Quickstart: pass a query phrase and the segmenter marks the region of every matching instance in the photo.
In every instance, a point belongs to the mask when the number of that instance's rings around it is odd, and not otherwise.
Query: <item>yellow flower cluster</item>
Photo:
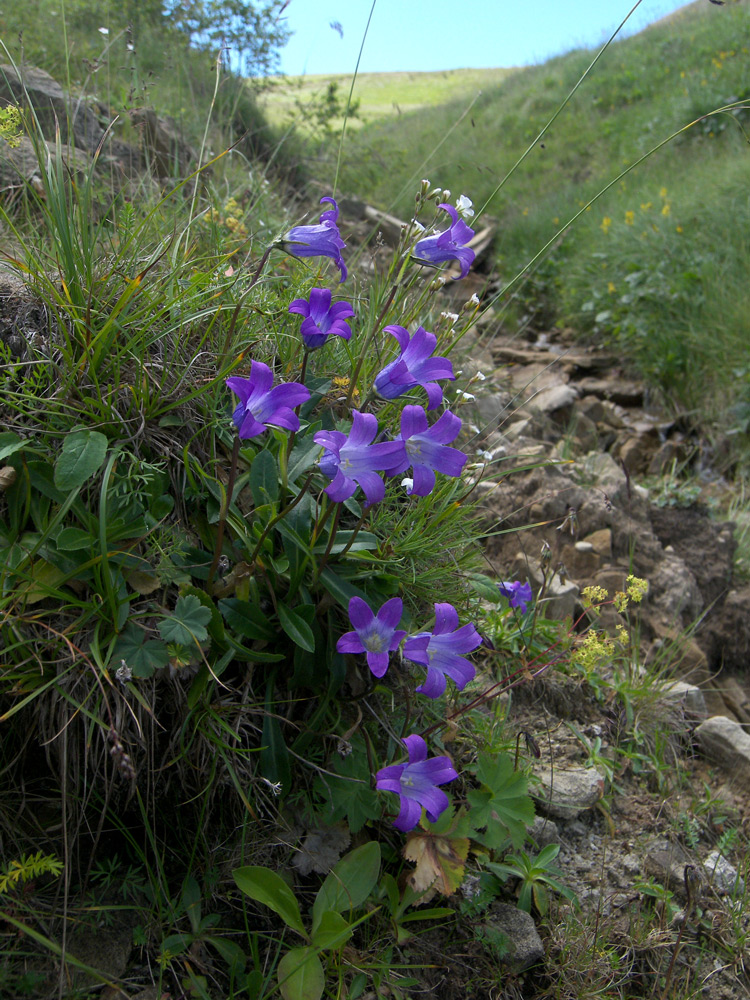
[[[583,589],[582,594],[582,604],[584,608],[588,609],[594,606],[602,603],[608,599],[608,591],[603,587],[596,585],[592,585]]]
[[[13,105],[0,108],[0,137],[12,147],[15,148],[20,144],[22,136],[22,121],[19,109]]]
[[[613,656],[616,650],[615,640],[603,632],[598,632],[592,629],[585,634],[573,655],[573,662],[580,667],[587,673],[591,673],[594,669]]]
[[[215,209],[210,209],[204,216],[205,221],[214,223],[217,225],[222,225],[232,233],[240,237],[246,237],[248,234],[247,228],[242,220],[242,208],[235,198],[231,197],[225,202],[222,213]]]

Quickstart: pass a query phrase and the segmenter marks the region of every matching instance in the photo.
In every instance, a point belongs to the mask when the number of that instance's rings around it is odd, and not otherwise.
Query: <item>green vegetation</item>
[[[715,436],[729,433],[733,458],[745,455],[750,405],[746,320],[750,308],[748,270],[750,207],[746,185],[750,87],[747,75],[750,8],[741,2],[719,8],[696,4],[632,38],[612,44],[541,141],[533,143],[594,58],[594,52],[578,51],[515,73],[497,87],[486,87],[475,102],[461,94],[439,107],[379,120],[347,136],[340,182],[343,191],[356,193],[382,208],[408,219],[414,185],[426,176],[466,195],[498,220],[497,263],[507,287],[515,282],[512,297],[500,297],[508,331],[520,314],[572,325],[585,337],[616,344],[673,406],[701,415],[702,430]],[[679,135],[598,197],[626,169],[675,132]],[[528,265],[547,243],[551,249],[530,276]],[[598,200],[568,229],[568,223],[594,199]],[[516,170],[513,166],[530,143],[530,154]]]
[[[442,276],[414,258],[444,266],[436,238],[460,187],[478,201],[495,186],[498,165],[485,178],[444,161],[467,127],[484,142],[497,109],[493,93],[447,113],[462,120],[431,165],[456,192],[408,180],[415,167],[393,159],[408,195],[388,206],[422,218],[371,266],[359,266],[358,246],[341,247],[335,205],[288,189],[299,149],[266,125],[247,86],[215,52],[222,4],[178,4],[167,24],[164,5],[37,1],[25,6],[22,44],[17,10],[0,15],[8,60],[23,54],[64,79],[72,97],[94,95],[103,122],[148,102],[180,116],[194,156],[158,176],[154,156],[135,177],[109,170],[105,145],[83,158],[28,105],[0,112],[0,146],[28,152],[34,166],[0,191],[0,647],[0,764],[6,789],[0,809],[0,994],[81,999],[120,984],[198,1000],[332,1000],[339,997],[439,995],[446,957],[471,949],[460,989],[482,995],[518,982],[505,968],[509,942],[491,921],[496,902],[533,911],[550,946],[550,974],[529,979],[540,997],[629,997],[628,988],[689,1000],[706,968],[729,966],[747,989],[742,890],[704,907],[691,882],[678,929],[676,891],[654,879],[630,885],[620,909],[580,911],[556,846],[534,844],[537,740],[509,714],[513,699],[546,673],[590,707],[611,707],[623,732],[579,739],[608,782],[599,805],[611,832],[617,798],[636,774],[651,783],[654,816],[672,794],[691,798],[683,837],[696,849],[709,844],[741,866],[748,840],[729,804],[692,793],[672,755],[688,734],[684,719],[658,713],[663,679],[643,669],[636,626],[622,619],[613,638],[586,623],[546,619],[543,601],[554,572],[548,565],[541,588],[503,585],[481,571],[478,480],[492,476],[460,421],[471,381],[459,371],[460,347],[480,308],[470,297],[456,315],[443,311]],[[582,146],[557,202],[549,192],[553,170],[528,183],[530,209],[506,186],[502,266],[511,274],[555,232],[550,213],[574,212],[602,182],[575,175],[585,158]],[[689,248],[678,267],[699,270],[669,301],[694,309],[705,277],[691,231],[710,223],[708,207],[691,223],[654,163],[648,169],[653,263],[663,282],[678,224]],[[550,91],[493,120],[516,156],[589,60],[581,53],[506,79],[503,101],[546,72]],[[595,295],[590,254],[574,250],[590,221],[588,217],[533,281],[558,309],[593,314],[592,337],[619,332],[578,299]],[[636,228],[609,203],[610,223],[591,224],[599,246],[619,246],[606,265],[629,279],[634,329],[618,319],[624,339],[653,338],[651,271],[638,278]],[[733,128],[682,140],[702,170],[720,150],[736,171],[735,222],[744,210]],[[374,136],[366,124],[345,154],[345,187],[384,191],[383,164],[365,179],[350,166]],[[418,327],[433,331],[422,379],[383,330],[390,326],[417,341]],[[647,587],[629,576],[626,593],[586,595],[591,624],[605,602],[622,613]],[[590,118],[601,127],[634,86],[624,74]],[[113,969],[102,965],[102,941],[119,941],[126,958]],[[389,125],[393,142],[417,121],[402,112]],[[620,948],[619,911],[627,916],[635,944]],[[683,391],[683,381],[648,369],[666,390]],[[616,156],[640,154],[636,127]],[[612,160],[598,150],[589,158],[604,179]],[[273,31],[250,62],[273,58]],[[319,119],[333,150],[338,118]],[[732,263],[705,248],[706,268]],[[458,72],[441,78],[453,88],[472,77]],[[425,693],[437,673],[447,690]],[[418,101],[435,101],[435,80]]]

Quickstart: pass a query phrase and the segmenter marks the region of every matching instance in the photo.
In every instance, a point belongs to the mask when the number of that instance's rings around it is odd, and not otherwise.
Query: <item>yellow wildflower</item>
[[[608,597],[608,593],[606,589],[597,585],[591,585],[583,589],[582,594],[582,603],[585,608],[590,608],[595,604],[599,604],[605,601]]]
[[[625,221],[626,225],[633,225],[634,221],[635,213],[631,210],[627,210],[625,213]]]
[[[609,216],[605,216],[603,219],[600,227],[605,234],[609,231],[612,221],[612,220]]]
[[[630,574],[627,578],[626,583],[628,596],[636,603],[640,603],[647,593],[649,588],[648,581]]]
[[[661,214],[666,217],[670,215],[671,207],[669,203],[665,203],[661,210]]]
[[[615,292],[616,290],[616,284],[611,281],[609,282],[608,283],[607,290],[610,294]]]
[[[662,199],[666,199],[667,195],[667,189],[666,187],[662,187],[659,192],[659,197]]]

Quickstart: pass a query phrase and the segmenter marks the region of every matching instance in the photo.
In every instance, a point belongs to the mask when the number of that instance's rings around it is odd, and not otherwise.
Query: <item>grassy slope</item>
[[[459,69],[428,73],[408,72],[373,74],[363,74],[357,77],[352,99],[359,102],[359,119],[363,123],[381,119],[396,118],[403,114],[425,108],[433,108],[448,101],[459,98],[469,100],[484,88],[496,86],[513,73],[514,69]],[[337,83],[339,95],[348,95],[352,79],[350,75],[313,75],[294,78],[279,78],[264,96],[263,105],[272,123],[280,123],[290,118],[299,119],[298,102],[304,106],[322,95],[331,82]]]
[[[750,7],[738,3],[722,7],[693,4],[643,33],[612,45],[543,139],[499,192],[497,186],[570,92],[596,53],[580,50],[508,76],[501,84],[485,88],[474,104],[467,94],[437,106],[374,121],[346,138],[340,187],[406,217],[421,177],[467,195],[501,221],[498,261],[505,279],[511,279],[599,191],[629,165],[670,134],[731,101],[750,97]],[[744,432],[750,389],[744,320],[749,311],[746,237],[750,211],[746,191],[748,148],[738,123],[747,127],[748,112],[704,119],[607,192],[568,234],[533,290],[563,319],[602,336],[619,338],[626,352],[682,405],[714,415],[726,407],[726,390],[734,406],[727,429]],[[727,371],[726,357],[736,360],[731,374]]]

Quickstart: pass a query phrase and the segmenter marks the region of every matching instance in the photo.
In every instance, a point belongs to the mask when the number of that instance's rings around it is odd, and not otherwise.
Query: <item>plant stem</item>
[[[229,478],[219,520],[216,543],[213,557],[206,583],[207,592],[212,593],[213,580],[221,554],[225,530],[225,526],[229,507],[232,497],[237,470],[240,442],[239,435],[235,435],[230,466]]]
[[[316,582],[326,565],[333,546],[343,505],[340,503],[336,503],[336,510],[327,546],[316,572],[315,578]]]

